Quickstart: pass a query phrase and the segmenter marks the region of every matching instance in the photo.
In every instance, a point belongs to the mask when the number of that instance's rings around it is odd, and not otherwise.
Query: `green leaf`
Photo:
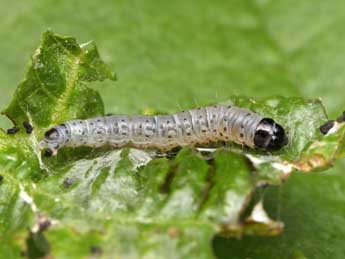
[[[26,77],[18,87],[13,100],[5,112],[18,126],[27,120],[34,125],[34,134],[28,135],[22,131],[14,136],[7,135],[0,131],[0,173],[3,177],[0,189],[0,235],[6,239],[0,252],[1,256],[26,254],[30,259],[50,255],[56,258],[79,258],[102,254],[106,257],[125,258],[165,258],[171,255],[178,258],[212,258],[211,241],[216,234],[228,236],[257,235],[269,236],[281,233],[284,224],[269,218],[263,208],[263,201],[254,196],[263,186],[280,184],[296,169],[309,172],[329,167],[336,158],[343,155],[344,125],[340,122],[324,137],[319,132],[319,126],[327,120],[321,101],[278,97],[256,100],[244,97],[233,97],[227,102],[248,108],[265,116],[274,118],[287,129],[290,145],[280,152],[272,155],[233,145],[205,156],[191,149],[183,149],[173,158],[156,158],[150,153],[134,149],[110,150],[106,148],[94,150],[86,149],[65,149],[56,157],[42,160],[37,144],[46,127],[74,118],[83,118],[103,114],[103,104],[97,92],[88,88],[83,84],[95,80],[114,79],[113,75],[100,58],[94,45],[78,45],[74,39],[48,32],[43,35],[42,44],[35,53],[29,65]]]
[[[94,116],[104,114],[104,109],[102,100],[98,92],[86,87],[84,83],[95,81],[102,81],[106,79],[115,79],[115,76],[103,62],[100,58],[96,47],[92,41],[85,44],[79,45],[74,38],[57,35],[49,31],[43,34],[40,46],[37,49],[31,59],[24,79],[19,85],[9,106],[2,112],[11,119],[15,125],[21,125],[22,122],[29,121],[36,127],[45,127],[65,121],[68,118],[85,118],[91,115]]]

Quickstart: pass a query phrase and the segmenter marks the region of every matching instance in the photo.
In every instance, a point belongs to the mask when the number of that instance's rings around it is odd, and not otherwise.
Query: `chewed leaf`
[[[88,88],[83,84],[93,81],[101,81],[107,79],[115,80],[115,76],[101,59],[98,53],[96,46],[91,42],[81,45],[78,44],[74,38],[58,35],[48,31],[43,34],[40,46],[37,48],[28,65],[27,71],[23,80],[19,85],[10,104],[3,112],[7,116],[17,125],[21,126],[22,122],[29,121],[37,127],[46,127],[50,125],[59,123],[69,118],[83,118],[103,114],[104,112],[103,102],[98,92]]]
[[[270,185],[279,185],[295,170],[312,172],[330,166],[336,158],[345,156],[344,140],[345,128],[343,121],[336,121],[324,137],[318,128],[328,120],[320,100],[305,100],[301,98],[274,97],[261,100],[243,97],[234,97],[229,102],[274,119],[283,125],[289,139],[289,145],[274,154],[233,145],[205,154],[190,148],[181,149],[175,156],[159,158],[147,150],[125,149],[111,150],[107,147],[96,149],[78,148],[62,149],[56,158],[42,158],[37,145],[44,130],[52,124],[58,124],[70,119],[91,117],[103,113],[103,103],[99,94],[86,86],[87,82],[115,78],[101,59],[93,42],[79,45],[75,39],[46,32],[43,37],[42,43],[33,56],[27,74],[17,89],[13,100],[5,112],[17,125],[27,125],[19,131],[10,135],[0,130],[0,236],[5,237],[4,248],[0,250],[0,257],[15,253],[35,257],[73,258],[102,256],[112,258],[166,258],[173,255],[179,258],[212,258],[211,240],[217,234],[228,236],[256,235],[267,236],[277,235],[282,232],[284,224],[269,217],[264,208],[264,201],[259,190]],[[149,115],[156,111],[147,111]]]
[[[336,159],[344,157],[345,125],[343,121],[339,122],[335,121],[333,125],[329,130],[327,134],[319,140],[313,142],[303,151],[298,160],[293,163],[295,168],[302,171],[307,172],[324,169],[328,167],[332,166]]]

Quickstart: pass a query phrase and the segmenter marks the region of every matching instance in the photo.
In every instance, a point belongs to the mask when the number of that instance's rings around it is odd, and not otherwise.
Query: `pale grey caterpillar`
[[[254,148],[270,151],[278,150],[287,144],[287,139],[284,129],[272,119],[264,117],[258,114],[246,109],[228,105],[215,105],[184,111],[170,115],[157,115],[153,116],[145,115],[116,115],[99,117],[83,120],[71,120],[52,128],[45,133],[45,137],[40,143],[40,147],[46,149],[46,155],[56,155],[59,149],[63,147],[76,147],[81,146],[98,147],[106,145],[116,148],[127,146],[143,149],[154,148],[164,152],[172,149],[176,147],[193,146],[197,145],[202,146],[206,146],[213,142],[232,142]]]

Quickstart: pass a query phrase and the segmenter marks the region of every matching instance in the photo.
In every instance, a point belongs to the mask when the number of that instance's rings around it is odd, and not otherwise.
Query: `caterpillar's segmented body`
[[[286,142],[285,132],[281,126],[275,123],[272,119],[264,118],[260,115],[246,109],[233,106],[218,105],[184,111],[170,115],[157,115],[153,116],[145,115],[116,115],[94,118],[83,120],[74,120],[68,121],[47,131],[45,135],[45,139],[40,142],[41,148],[48,148],[52,154],[56,154],[58,149],[64,146],[73,147],[82,146],[99,147],[105,145],[109,145],[113,147],[118,148],[125,146],[130,146],[143,149],[148,148],[155,148],[163,151],[167,151],[176,147],[199,145],[206,145],[211,142],[224,141],[230,141],[248,146],[252,148],[260,148],[268,150],[273,150],[281,148]]]

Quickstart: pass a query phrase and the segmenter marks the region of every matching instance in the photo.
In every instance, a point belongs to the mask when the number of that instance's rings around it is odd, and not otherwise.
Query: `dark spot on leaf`
[[[63,180],[63,184],[64,188],[66,188],[70,187],[73,183],[73,179],[72,179],[68,177],[67,177]]]
[[[28,122],[24,121],[26,122],[23,122],[23,126],[26,130],[26,133],[31,134],[33,130],[33,126]]]
[[[43,258],[47,256],[49,254],[50,250],[50,245],[48,241],[41,230],[36,233],[34,233],[30,231],[28,236],[26,240],[26,244],[27,250],[25,253],[28,258]]]
[[[49,149],[45,149],[44,154],[45,157],[51,157],[53,155],[53,151],[52,150],[48,148]]]
[[[339,123],[345,122],[345,110],[342,115],[339,117],[338,117],[336,121]]]
[[[325,135],[326,134],[327,134],[329,130],[333,127],[335,122],[334,120],[331,120],[329,121],[324,124],[320,126],[320,132]]]
[[[40,233],[41,232],[47,229],[51,226],[51,222],[49,218],[43,217],[45,218],[40,218],[38,223],[39,229]]]
[[[4,178],[1,174],[0,177],[0,184],[1,184]]]
[[[7,134],[11,135],[16,134],[19,130],[20,129],[16,127],[12,127],[14,128],[7,129]]]
[[[102,248],[98,246],[94,245],[95,246],[91,246],[90,249],[90,253],[97,256],[100,256],[103,252]]]

